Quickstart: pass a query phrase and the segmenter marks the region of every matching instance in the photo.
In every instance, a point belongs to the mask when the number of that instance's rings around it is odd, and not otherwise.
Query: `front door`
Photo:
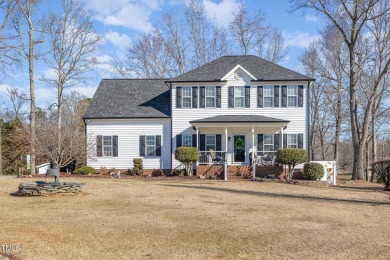
[[[245,162],[245,135],[234,135],[234,144],[233,142],[234,148],[234,163],[240,163]]]

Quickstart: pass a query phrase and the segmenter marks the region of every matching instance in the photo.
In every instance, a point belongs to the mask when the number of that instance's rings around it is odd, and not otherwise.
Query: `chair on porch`
[[[215,154],[217,153],[212,149],[209,149],[209,155],[211,160],[209,160],[213,163],[223,162],[222,161],[222,157]]]

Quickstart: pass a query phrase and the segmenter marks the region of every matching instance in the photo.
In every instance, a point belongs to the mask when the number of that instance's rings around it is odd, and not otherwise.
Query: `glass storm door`
[[[234,148],[234,163],[245,162],[245,135],[234,135],[234,144],[233,142]]]

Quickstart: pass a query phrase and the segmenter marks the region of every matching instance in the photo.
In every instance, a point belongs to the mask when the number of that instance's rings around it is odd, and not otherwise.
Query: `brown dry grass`
[[[21,179],[0,178],[0,244],[20,245],[21,250],[14,255],[22,259],[389,259],[390,226],[388,221],[390,214],[390,201],[388,195],[373,191],[372,187],[379,186],[357,187],[319,188],[279,183],[264,183],[245,181],[230,182],[198,180],[188,181],[167,180],[107,179],[78,178],[72,180],[86,183],[83,196],[28,197],[11,197]]]

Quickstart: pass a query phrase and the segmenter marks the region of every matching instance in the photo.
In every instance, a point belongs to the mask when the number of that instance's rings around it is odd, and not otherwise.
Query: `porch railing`
[[[199,151],[199,158],[198,163],[201,164],[205,164],[209,165],[216,164],[224,164],[224,163],[226,159],[226,152],[224,151],[215,151],[209,150],[211,151]]]

